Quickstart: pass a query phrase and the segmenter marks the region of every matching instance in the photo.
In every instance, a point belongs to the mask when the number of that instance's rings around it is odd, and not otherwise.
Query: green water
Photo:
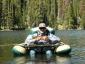
[[[68,31],[62,30],[60,31],[56,31],[56,35],[59,36],[64,43],[71,45],[72,49],[72,50],[69,57],[68,55],[64,56],[53,55],[49,58],[48,56],[44,55],[42,55],[40,54],[33,58],[29,57],[30,56],[15,57],[13,56],[12,51],[13,50],[11,50],[13,46],[12,44],[20,43],[24,42],[24,41],[26,38],[28,34],[28,31],[8,31],[0,32],[0,64],[84,64],[85,62],[85,31],[83,30],[70,30]],[[9,45],[10,44],[12,45]]]

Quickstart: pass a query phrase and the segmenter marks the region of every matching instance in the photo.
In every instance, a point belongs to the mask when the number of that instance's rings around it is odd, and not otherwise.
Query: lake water
[[[60,30],[56,31],[56,35],[60,37],[63,42],[70,45],[72,47],[72,51],[71,51],[70,55],[61,56],[57,55],[54,55],[54,53],[51,57],[44,54],[40,54],[35,56],[36,57],[30,57],[29,55],[27,56],[14,57],[12,53],[12,50],[11,50],[13,46],[12,44],[23,43],[26,38],[28,34],[28,31],[1,31],[0,34],[0,64],[85,64],[85,31],[83,30],[67,30],[69,31],[62,30],[58,31]]]

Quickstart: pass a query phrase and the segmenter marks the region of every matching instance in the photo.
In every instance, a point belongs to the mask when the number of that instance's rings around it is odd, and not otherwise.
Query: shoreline
[[[30,29],[18,30],[19,29],[15,30],[5,29],[4,30],[0,30],[1,31],[25,31]],[[83,29],[61,29],[64,30],[85,30]],[[62,30],[60,29],[55,29],[58,30]]]

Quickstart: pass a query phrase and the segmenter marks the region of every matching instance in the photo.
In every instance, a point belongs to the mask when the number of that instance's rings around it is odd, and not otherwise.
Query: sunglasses
[[[47,29],[44,27],[39,27],[39,29]]]

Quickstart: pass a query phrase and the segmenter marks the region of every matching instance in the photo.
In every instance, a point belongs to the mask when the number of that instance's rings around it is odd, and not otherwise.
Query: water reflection
[[[13,63],[16,64],[25,64],[27,61],[26,62],[27,58],[26,56],[18,56],[20,57],[15,57]]]
[[[1,47],[0,48],[0,57],[3,53],[3,51]]]
[[[32,56],[27,56],[15,57],[14,60],[14,64],[71,64],[71,56],[67,55],[69,56],[63,56],[53,55],[48,59],[46,55],[44,54],[39,54],[35,56],[35,58],[30,57]]]
[[[71,56],[69,55],[65,55],[63,56],[56,56],[56,58],[57,64],[71,64]]]

